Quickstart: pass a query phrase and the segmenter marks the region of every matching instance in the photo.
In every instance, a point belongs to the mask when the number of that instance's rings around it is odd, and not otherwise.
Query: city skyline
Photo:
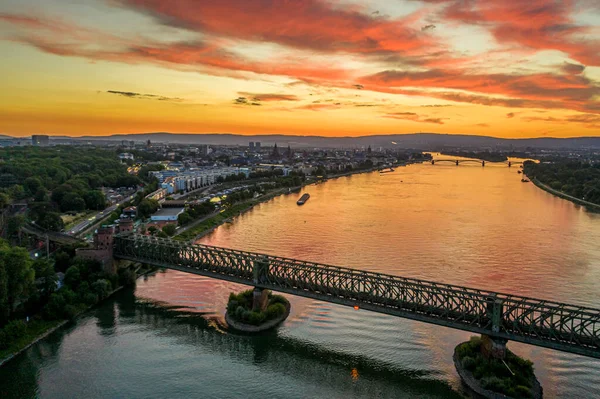
[[[188,133],[293,134],[337,137],[424,132],[485,135],[507,138],[598,136],[600,123],[600,6],[592,0],[507,2],[497,0],[359,1],[347,0],[263,1],[233,1],[88,0],[76,2],[9,0],[0,5],[0,49],[6,56],[1,71],[0,134],[23,136],[38,134],[82,136],[164,131]]]

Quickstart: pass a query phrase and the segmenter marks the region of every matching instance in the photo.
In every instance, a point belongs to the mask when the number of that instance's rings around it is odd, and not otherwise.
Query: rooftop
[[[183,213],[184,208],[163,208],[161,209],[160,209],[154,214],[151,216],[172,216],[179,215],[182,211]]]

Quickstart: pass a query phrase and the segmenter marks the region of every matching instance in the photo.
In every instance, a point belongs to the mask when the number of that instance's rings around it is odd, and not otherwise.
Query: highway
[[[96,224],[98,221],[103,219],[107,217],[115,210],[120,206],[127,202],[132,200],[138,192],[135,192],[130,196],[108,207],[94,215],[82,221],[70,229],[67,234],[71,235],[76,236],[80,234],[92,225]]]

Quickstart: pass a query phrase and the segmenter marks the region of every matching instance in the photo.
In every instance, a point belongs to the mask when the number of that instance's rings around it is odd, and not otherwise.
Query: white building
[[[151,220],[156,222],[161,221],[177,221],[180,214],[184,212],[184,208],[163,208],[158,210],[155,214],[151,215]]]
[[[120,155],[119,153],[119,158],[121,161],[126,160],[134,160],[134,155],[130,153],[121,153]]]

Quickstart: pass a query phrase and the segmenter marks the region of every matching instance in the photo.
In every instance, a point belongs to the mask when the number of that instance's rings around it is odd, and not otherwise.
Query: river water
[[[464,393],[451,359],[454,346],[469,338],[469,333],[287,295],[293,307],[290,317],[277,330],[258,337],[233,334],[224,325],[223,316],[228,294],[244,286],[168,270],[139,280],[136,290],[123,291],[70,326],[55,333],[0,369],[0,398],[170,398],[181,397],[216,398],[413,398],[453,398]],[[304,188],[312,197],[303,207],[295,204],[301,192],[282,196],[260,205],[204,237],[201,243],[259,252],[436,281],[597,307],[600,303],[600,216],[521,181],[516,166],[423,164],[409,166],[388,174],[371,173],[340,178]],[[509,349],[533,361],[546,397],[600,398],[600,361],[522,344],[509,343]]]

